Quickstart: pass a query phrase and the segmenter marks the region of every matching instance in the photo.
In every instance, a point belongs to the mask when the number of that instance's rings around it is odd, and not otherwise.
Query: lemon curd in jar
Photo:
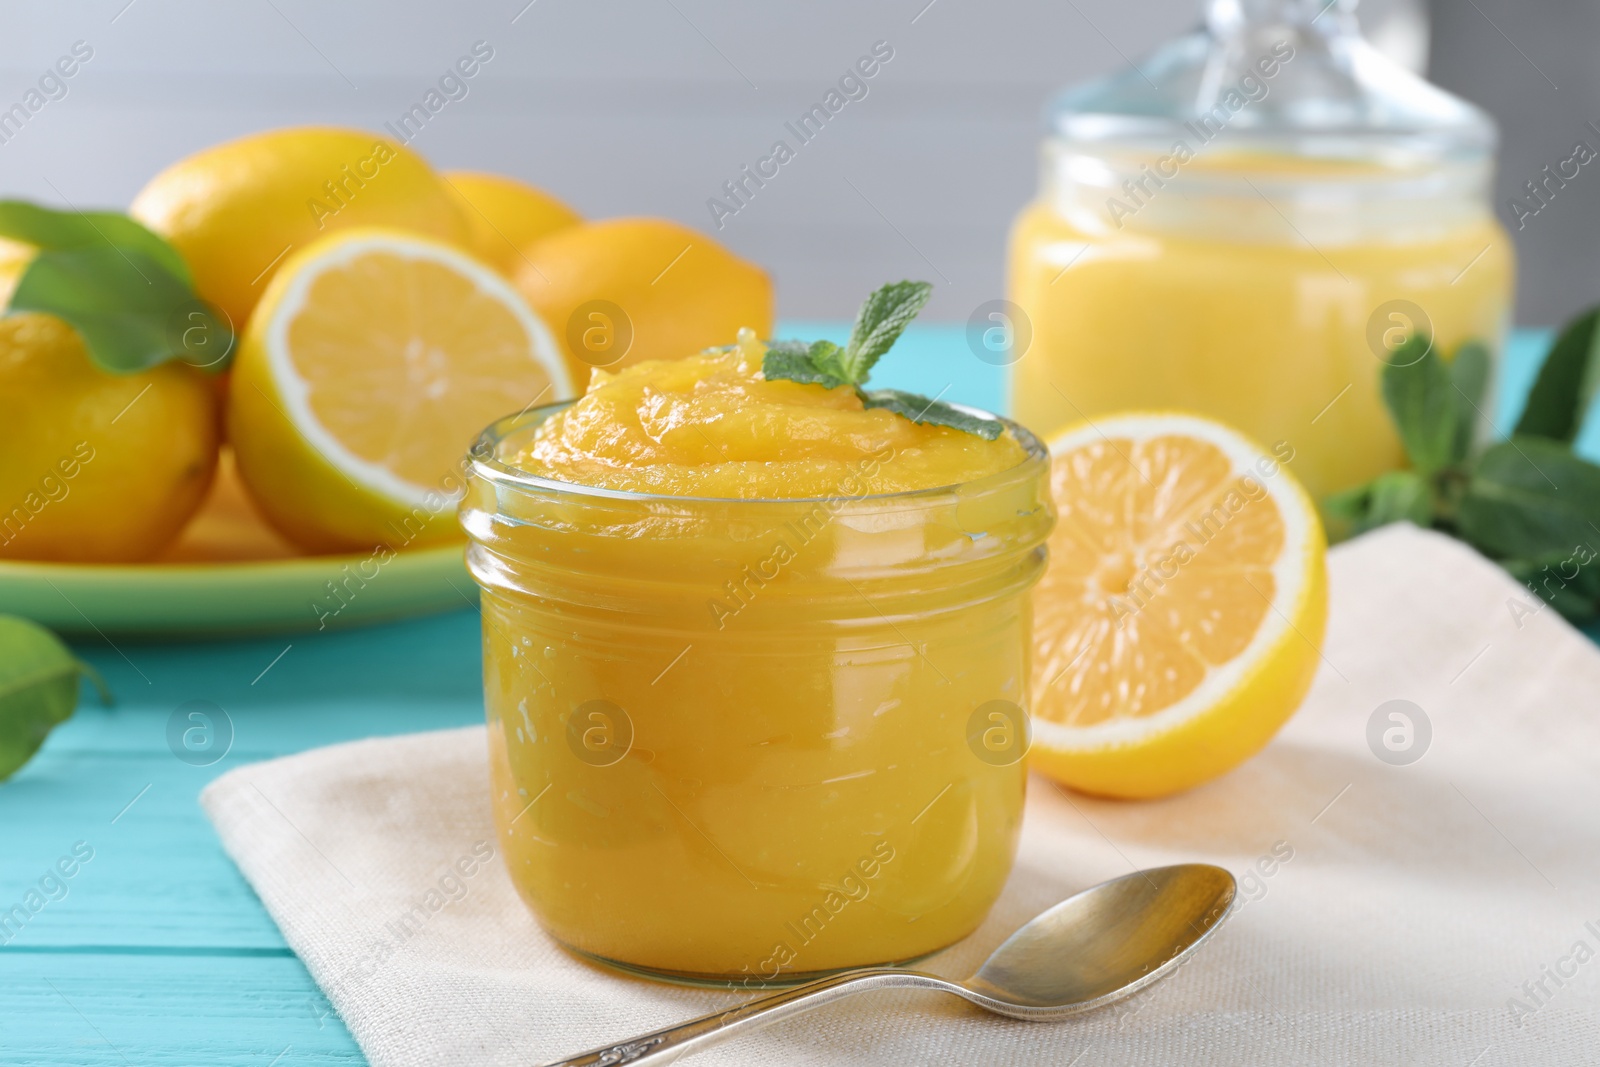
[[[1039,194],[1015,222],[1010,249],[1011,335],[1032,338],[1013,370],[1014,415],[1047,439],[1060,427],[1121,410],[1183,409],[1224,421],[1261,443],[1294,448],[1293,469],[1316,500],[1356,486],[1403,464],[1404,454],[1380,394],[1380,373],[1391,352],[1417,332],[1426,332],[1447,360],[1467,340],[1499,352],[1508,323],[1513,269],[1510,240],[1489,204],[1498,132],[1488,114],[1423,79],[1363,38],[1352,0],[1207,0],[1201,25],[1101,79],[1067,88],[1046,108]]]
[[[1395,176],[1354,164],[1222,154],[1194,159],[1161,189],[1146,180],[1150,194],[1127,216],[1104,203],[1134,204],[1117,183],[1096,190],[1056,188],[1022,212],[1013,230],[1010,269],[1012,298],[1031,319],[1032,346],[1012,370],[1015,417],[1047,436],[1062,426],[1129,408],[1192,410],[1226,422],[1259,441],[1292,444],[1296,473],[1316,498],[1352,487],[1403,464],[1402,448],[1380,393],[1381,356],[1415,330],[1428,330],[1447,357],[1462,342],[1478,339],[1497,351],[1507,326],[1512,270],[1510,240],[1483,204],[1458,197],[1415,198],[1392,193]],[[1141,168],[1129,162],[1105,171],[1141,177]],[[1083,172],[1096,169],[1080,159],[1055,161]]]
[[[854,391],[761,378],[761,345],[746,335],[734,349],[596,374],[584,398],[500,422],[480,440],[462,516],[482,603],[493,806],[508,871],[542,925],[564,945],[606,962],[675,979],[764,984],[847,967],[912,959],[958,941],[980,923],[1009,875],[1022,813],[1031,626],[1026,592],[1044,568],[1044,540],[1053,521],[1044,449],[1014,424],[996,441],[863,407]]]

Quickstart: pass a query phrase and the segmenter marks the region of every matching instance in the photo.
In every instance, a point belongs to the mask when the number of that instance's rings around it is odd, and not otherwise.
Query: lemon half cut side
[[[300,546],[311,551],[346,550],[412,540],[424,543],[455,536],[453,513],[440,503],[460,493],[461,459],[478,432],[495,418],[573,395],[571,377],[548,328],[503,277],[474,258],[443,243],[395,231],[365,229],[340,232],[307,247],[281,268],[245,331],[231,392],[230,433],[243,479],[271,522]]]
[[[1131,413],[1070,428],[1052,439],[1052,487],[1060,518],[1050,540],[1050,567],[1034,596],[1036,650],[1031,760],[1038,769],[1075,789],[1103,795],[1144,798],[1177,792],[1224,773],[1263,747],[1300,704],[1318,667],[1327,609],[1324,536],[1313,505],[1286,466],[1294,451],[1285,441],[1268,451],[1213,420],[1176,413]]]

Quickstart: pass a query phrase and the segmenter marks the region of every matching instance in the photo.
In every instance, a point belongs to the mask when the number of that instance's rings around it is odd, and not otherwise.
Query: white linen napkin
[[[1600,1063],[1600,650],[1472,550],[1440,536],[1397,525],[1338,548],[1330,556],[1332,610],[1323,666],[1308,701],[1267,750],[1225,778],[1169,800],[1129,804],[1069,795],[1033,777],[1018,863],[1001,899],[977,934],[923,966],[961,978],[1022,921],[1074,892],[1137,867],[1208,860],[1241,878],[1242,905],[1213,939],[1177,973],[1123,1004],[1076,1020],[1044,1025],[994,1018],[942,994],[872,992],[728,1042],[684,1062],[768,1065],[923,1063],[1120,1065],[1409,1063],[1469,1066]],[[681,988],[618,976],[573,958],[545,936],[515,895],[500,861],[489,814],[484,729],[476,728],[346,744],[240,768],[213,782],[201,799],[225,846],[375,1066],[527,1067],[730,1005],[743,995]],[[1406,742],[1404,724],[1382,713],[1371,745],[1368,720],[1393,699],[1420,706],[1432,730],[1427,740],[1414,712],[1409,766],[1378,758]]]

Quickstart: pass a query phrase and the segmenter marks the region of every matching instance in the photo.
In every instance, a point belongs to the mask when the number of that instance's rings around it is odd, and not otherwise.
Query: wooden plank
[[[122,699],[110,710],[86,703],[17,777],[0,789],[0,910],[43,900],[25,921],[0,933],[0,1039],[0,1062],[40,1064],[269,1064],[346,1064],[363,1062],[356,1046],[219,845],[195,798],[206,782],[234,765],[348,739],[468,724],[481,719],[477,617],[464,613],[354,632],[269,641],[81,648],[109,678]],[[167,746],[167,719],[187,699],[210,699],[226,709],[235,729],[235,746],[222,761],[202,768],[180,761]],[[261,672],[288,643],[294,646],[264,677]]]
[[[463,611],[413,621],[343,632],[314,632],[240,641],[151,644],[90,638],[75,643],[77,650],[103,673],[118,699],[115,707],[103,711],[86,699],[75,719],[51,737],[39,759],[23,773],[35,772],[53,755],[75,751],[167,752],[166,719],[184,702],[203,699],[221,706],[235,723],[234,764],[351,738],[423,728],[439,707],[449,707],[457,717],[481,713],[481,681],[477,669],[480,641],[476,611]],[[158,714],[161,720],[153,726],[147,717]]]
[[[468,724],[482,718],[476,612],[463,613],[359,631],[212,644],[84,646],[79,650],[105,673],[121,699],[113,709],[86,703],[17,777],[0,789],[0,910],[43,900],[24,922],[0,931],[0,1036],[0,1062],[49,1065],[204,1064],[354,1064],[364,1062],[357,1047],[220,846],[195,799],[206,782],[234,765],[354,738]],[[180,761],[168,747],[167,721],[175,707],[190,699],[209,699],[225,709],[234,726],[235,746],[220,762],[202,768]]]
[[[274,689],[250,684],[282,646],[266,642],[128,648],[135,669],[111,649],[84,650],[127,697],[111,710],[88,705],[51,737],[40,755],[0,791],[0,820],[6,844],[0,851],[0,912],[27,900],[30,889],[46,900],[10,938],[15,946],[282,947],[282,939],[220,847],[197,802],[198,792],[216,775],[243,763],[355,738],[468,725],[483,717],[478,677],[478,622],[473,612],[343,634],[312,635],[275,666]],[[168,749],[167,726],[172,710],[195,698],[212,699],[232,721],[236,744],[226,757],[211,766],[191,766]],[[73,846],[93,857],[76,863]],[[70,880],[58,872],[73,867]]]
[[[27,953],[0,949],[0,1062],[45,1067],[196,1067],[271,1067],[345,1067],[365,1062],[356,1044],[299,962],[290,955],[268,957],[87,953]]]

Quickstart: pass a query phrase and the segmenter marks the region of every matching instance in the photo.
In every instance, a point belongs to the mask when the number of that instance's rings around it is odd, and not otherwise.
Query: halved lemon
[[[1037,769],[1079,791],[1118,797],[1154,797],[1186,789],[1224,773],[1262,748],[1301,703],[1318,666],[1327,613],[1324,534],[1312,503],[1287,468],[1294,447],[1285,441],[1265,451],[1226,426],[1194,415],[1134,412],[1070,428],[1051,440],[1052,486],[1060,517],[1051,538],[1049,569],[1034,594],[1036,648],[1030,758]]]
[[[453,503],[462,488],[463,456],[478,432],[496,418],[573,394],[572,381],[549,331],[506,279],[452,246],[399,231],[355,228],[314,242],[285,262],[271,282],[242,337],[230,392],[229,433],[243,481],[269,521],[301,548],[313,552],[405,547],[457,537]]]

